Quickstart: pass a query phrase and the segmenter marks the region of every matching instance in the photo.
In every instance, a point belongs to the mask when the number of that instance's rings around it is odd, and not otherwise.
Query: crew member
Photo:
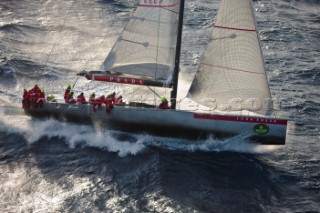
[[[89,98],[89,104],[95,104],[96,100],[95,97],[95,93],[92,93]]]
[[[32,94],[33,93],[40,94],[41,93],[41,89],[39,88],[37,84],[35,84],[34,88],[31,89]]]
[[[124,104],[121,94],[119,97],[115,99],[114,104],[117,105],[123,105]]]
[[[51,95],[47,97],[47,101],[50,102],[57,102],[57,100],[56,100],[54,95]]]
[[[166,109],[164,110],[169,109],[171,108],[169,107],[167,99],[164,97],[162,97],[161,100],[162,101],[158,107],[160,109]]]
[[[36,109],[37,108],[37,104],[38,94],[33,91],[35,90],[31,89],[29,92],[29,94],[30,106],[31,106]]]
[[[111,112],[111,111],[113,108],[113,103],[112,98],[106,98],[105,101],[106,110],[106,114],[109,116]]]
[[[38,106],[39,104],[40,109],[42,107],[45,100],[45,91],[46,90],[42,89],[38,97],[37,104]]]
[[[70,94],[71,90],[71,85],[69,84],[68,83],[67,88],[65,91],[64,96],[65,101],[67,102],[68,96]]]
[[[77,97],[77,102],[81,104],[87,104],[87,101],[86,100],[83,92],[80,92],[82,93],[78,96]]]
[[[76,103],[76,100],[73,98],[74,92],[71,91],[68,95],[67,100],[66,98],[66,103],[68,103],[72,104]]]
[[[97,99],[96,100],[97,108],[100,109],[102,108],[102,104],[106,102],[106,99],[104,95],[101,96]]]
[[[22,107],[25,108],[29,108],[30,106],[30,94],[25,88],[24,90],[22,103]]]
[[[89,104],[93,106],[93,111],[96,112],[96,104],[95,93],[92,93],[89,98]]]
[[[114,91],[113,93],[108,95],[107,98],[108,100],[112,102],[112,105],[115,101],[115,97],[116,93]]]

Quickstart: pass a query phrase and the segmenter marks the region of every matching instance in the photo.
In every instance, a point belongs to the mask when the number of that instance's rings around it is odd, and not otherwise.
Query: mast
[[[178,29],[177,40],[175,58],[175,64],[173,76],[173,88],[171,92],[171,107],[172,109],[176,109],[176,100],[177,96],[178,80],[179,72],[180,60],[181,44],[182,34],[183,24],[184,6],[184,0],[180,0],[180,7]]]

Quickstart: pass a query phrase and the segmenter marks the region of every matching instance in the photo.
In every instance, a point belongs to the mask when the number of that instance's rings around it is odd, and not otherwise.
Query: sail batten
[[[156,8],[154,7],[161,8],[166,8],[175,7],[179,5],[178,3],[174,4],[162,5],[158,4],[160,5],[143,4],[139,4],[138,7],[151,7]]]
[[[234,68],[221,66],[212,64],[202,63],[203,66],[217,67],[220,68],[233,71],[245,72],[250,73],[261,75],[266,75],[263,73],[257,72],[245,70],[237,69]]]
[[[114,46],[101,67],[102,70],[108,70],[120,73],[141,76],[152,79],[153,81],[165,84],[172,84],[167,80],[172,78],[174,67],[174,56],[176,48],[178,19],[179,13],[179,0],[173,0],[151,1],[140,0],[138,6],[128,24]]]
[[[220,108],[224,110],[235,110],[244,109],[262,114],[267,113],[271,97],[267,80],[264,63],[258,36],[256,26],[251,0],[222,0],[207,49],[206,50],[188,94],[188,97],[205,106]]]

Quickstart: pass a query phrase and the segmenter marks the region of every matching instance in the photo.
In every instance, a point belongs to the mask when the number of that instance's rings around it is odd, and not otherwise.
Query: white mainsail
[[[266,75],[263,58],[256,29],[256,24],[252,6],[250,0],[222,0],[211,37],[211,38],[201,64],[189,91],[188,97],[205,106],[217,107],[218,109],[229,110],[239,110],[246,109],[250,111],[255,111],[262,114],[266,114],[269,102],[271,97]]]
[[[143,79],[147,79],[166,84],[170,84],[173,70],[174,68],[174,59],[176,47],[177,31],[179,12],[179,0],[141,0],[137,8],[126,27],[104,62],[100,69],[121,74],[129,74]]]

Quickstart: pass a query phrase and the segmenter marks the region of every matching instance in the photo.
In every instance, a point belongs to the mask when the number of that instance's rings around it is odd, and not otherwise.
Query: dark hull
[[[59,120],[79,123],[99,125],[108,128],[126,132],[143,133],[171,137],[199,139],[206,138],[210,136],[221,138],[230,137],[238,135],[244,135],[252,141],[264,144],[285,144],[286,132],[286,121],[278,119],[266,119],[262,122],[262,118],[243,116],[226,116],[207,114],[198,114],[193,112],[170,110],[161,110],[153,108],[137,107],[115,106],[110,115],[107,115],[106,110],[103,106],[101,110],[94,112],[91,105],[82,104],[72,104],[50,103],[44,103],[43,107],[38,109],[25,109],[26,114],[40,118],[46,118],[51,117]],[[256,125],[261,124],[268,127],[268,132],[262,135],[253,131]]]

